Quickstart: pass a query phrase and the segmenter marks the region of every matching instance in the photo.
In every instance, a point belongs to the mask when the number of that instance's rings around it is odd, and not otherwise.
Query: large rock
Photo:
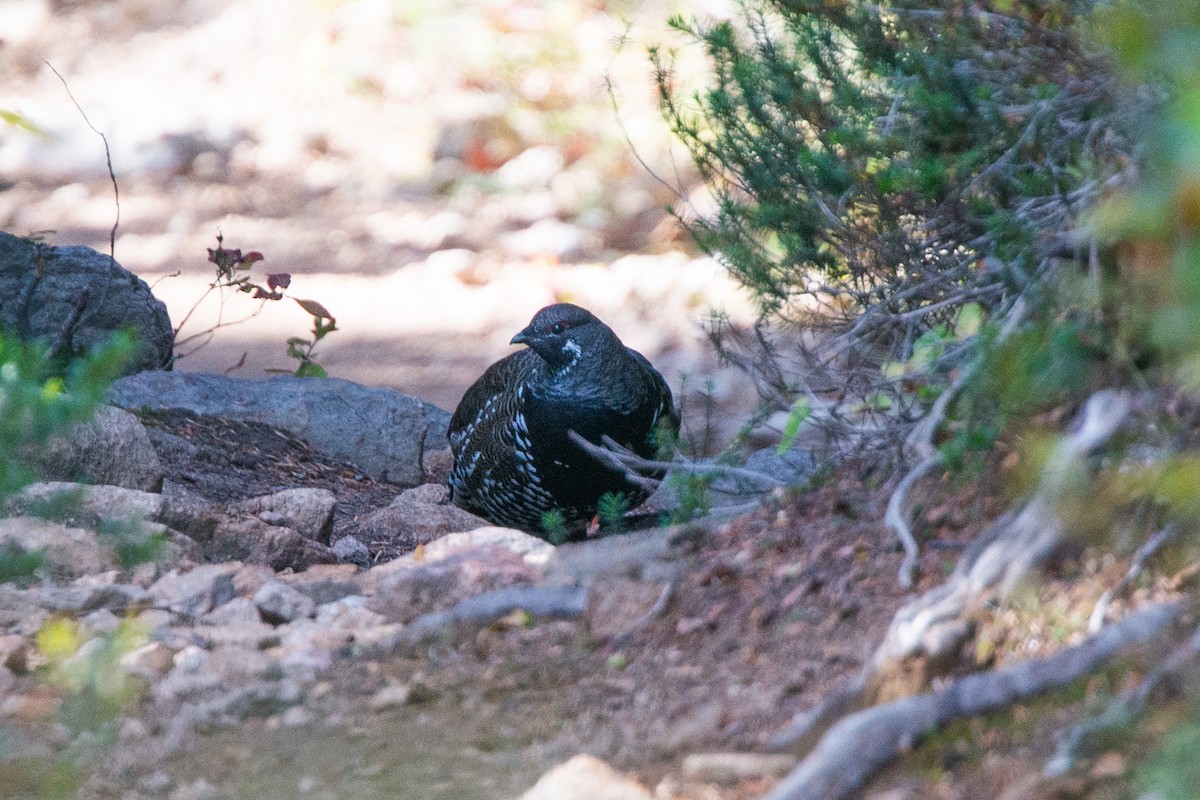
[[[0,232],[0,330],[14,332],[20,339],[59,342],[69,321],[77,319],[64,344],[72,351],[85,350],[108,340],[116,331],[132,329],[138,340],[138,349],[126,369],[128,373],[170,366],[173,355],[173,330],[165,305],[154,297],[147,285],[108,256],[83,246],[58,247]]]
[[[109,406],[101,406],[92,421],[78,426],[67,434],[53,439],[45,453],[39,457],[37,464],[38,472],[45,481],[73,481],[116,486],[146,492],[161,491],[164,475],[163,467],[144,427],[136,416],[122,409]]]
[[[367,387],[337,378],[316,379],[279,376],[258,380],[199,373],[156,372],[147,372],[120,379],[109,388],[109,401],[125,409],[178,410],[200,415],[255,421],[288,431],[325,456],[351,464],[376,479],[404,485],[416,485],[422,481],[424,452],[444,448],[450,414],[417,398],[388,389]]]

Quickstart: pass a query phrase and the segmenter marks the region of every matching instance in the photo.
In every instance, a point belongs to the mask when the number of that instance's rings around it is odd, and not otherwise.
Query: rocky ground
[[[55,446],[55,463],[103,467],[111,485],[37,484],[10,502],[0,528],[6,570],[24,553],[46,550],[38,575],[0,584],[0,796],[115,798],[452,798],[738,800],[761,797],[799,762],[796,748],[775,749],[772,740],[863,670],[900,605],[941,582],[981,520],[996,516],[1000,500],[986,484],[932,487],[918,519],[924,547],[918,586],[906,591],[896,579],[902,555],[879,523],[886,498],[879,469],[848,464],[802,488],[774,493],[753,513],[617,535],[556,548],[522,532],[493,528],[448,505],[439,481],[404,490],[320,452],[299,434],[252,420],[191,414],[167,408],[105,413],[98,428]],[[1128,674],[1118,670],[1091,678],[1083,691],[1020,705],[940,734],[882,773],[863,796],[873,798],[1117,797],[1129,783],[1128,749],[1113,750],[1062,777],[1041,775],[1061,733],[1122,686]],[[1102,591],[1115,585],[1128,564],[1097,547],[1064,550],[1043,580],[1010,602],[974,615],[974,650],[941,667],[915,660],[883,694],[917,692],[934,675],[950,678],[1055,652],[1083,640],[1088,616]],[[1164,565],[1131,593],[1116,596],[1108,614],[1115,620],[1151,600],[1177,599],[1195,573]],[[382,543],[363,534],[365,520],[391,537]],[[433,456],[420,466],[424,475],[445,467]]]

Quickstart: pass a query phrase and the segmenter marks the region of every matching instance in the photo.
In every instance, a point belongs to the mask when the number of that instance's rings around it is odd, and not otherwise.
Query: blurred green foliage
[[[1018,404],[1017,395],[1049,405],[1062,395],[1038,389],[1067,363],[1074,374],[1088,367],[1089,358],[1066,342],[1088,326],[1095,303],[1058,304],[1067,291],[1061,272],[1087,257],[1076,244],[1090,208],[1135,159],[1140,122],[1154,98],[1132,98],[1113,72],[1111,52],[1095,42],[1090,2],[984,0],[979,3],[743,0],[739,20],[673,19],[673,27],[707,53],[712,70],[708,87],[685,98],[676,92],[670,51],[652,49],[662,111],[708,185],[713,206],[675,209],[694,239],[754,295],[762,318],[778,336],[748,356],[715,331],[716,345],[753,374],[768,403],[790,413],[806,384],[833,387],[839,405],[821,420],[870,415],[876,420],[911,421],[929,407],[957,371],[978,360],[1019,296],[1033,308],[1029,324],[1046,324],[1058,330],[1020,339],[986,358],[1010,363],[1046,344],[1056,349],[1044,364],[1023,366],[1019,389],[1002,400],[980,392],[953,412],[983,415],[968,421],[950,450],[985,449]]]
[[[90,419],[111,381],[118,377],[134,350],[133,337],[121,333],[107,343],[63,365],[57,363],[45,345],[38,343],[25,343],[0,332],[0,498],[17,491],[33,479],[30,463],[31,456],[54,436],[65,432],[71,425]]]
[[[75,796],[90,762],[102,752],[102,746],[115,740],[118,716],[138,701],[144,690],[144,682],[120,668],[120,659],[145,642],[145,632],[132,621],[122,621],[112,633],[89,637],[77,622],[67,617],[53,617],[42,625],[35,638],[43,666],[38,669],[38,679],[59,695],[54,720],[72,735],[69,743],[51,758],[30,756],[7,728],[0,728],[0,792],[7,796],[62,798]],[[111,381],[119,376],[135,348],[132,336],[121,334],[91,352],[56,358],[44,344],[24,342],[0,332],[0,502],[35,479],[32,463],[50,439],[91,418]],[[158,532],[146,533],[140,524],[107,522],[100,525],[97,537],[110,546],[123,570],[159,556],[166,538]],[[0,547],[0,582],[26,580],[39,574],[44,567],[45,555],[8,546]],[[77,495],[67,492],[40,510],[48,514],[67,514]]]
[[[135,350],[132,336],[118,335],[104,345],[63,365],[43,343],[26,343],[0,333],[0,501],[34,480],[33,459],[52,437],[66,432],[71,425],[89,420],[109,384],[119,375]],[[27,552],[18,548],[0,548],[0,582],[29,578],[40,568],[43,562],[42,554]]]
[[[885,303],[900,311],[950,299],[943,321],[966,302],[996,303],[1002,287],[1024,286],[1042,265],[1039,234],[1065,228],[1076,212],[1073,205],[1098,191],[1093,182],[1113,174],[1126,154],[1118,142],[1094,142],[1094,128],[1119,133],[1115,99],[1102,56],[1089,49],[1080,34],[1080,15],[1090,4],[1053,1],[973,3],[969,10],[957,2],[795,2],[791,0],[745,0],[739,22],[674,19],[673,26],[705,49],[713,67],[712,86],[687,100],[674,95],[669,55],[654,49],[663,112],[715,193],[716,212],[684,220],[693,236],[755,294],[765,314],[792,315],[799,297],[819,294],[863,309]],[[929,270],[946,272],[941,290],[925,281]],[[927,290],[908,297],[893,289],[920,286]],[[979,259],[991,256],[998,262],[984,269]]]

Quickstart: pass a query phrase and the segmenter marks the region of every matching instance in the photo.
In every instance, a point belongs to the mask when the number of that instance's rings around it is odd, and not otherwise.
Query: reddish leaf
[[[290,273],[272,273],[267,275],[267,282],[268,286],[272,291],[281,288],[287,289],[290,285],[291,277]]]
[[[265,260],[262,253],[257,251],[252,251],[242,256],[238,250],[238,261],[247,266],[251,265],[259,261]]]

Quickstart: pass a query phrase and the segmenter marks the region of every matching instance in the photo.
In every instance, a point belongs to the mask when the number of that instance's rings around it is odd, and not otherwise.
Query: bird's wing
[[[449,434],[452,444],[458,439],[471,435],[473,431],[487,429],[498,419],[507,420],[512,418],[517,400],[512,388],[524,381],[537,365],[538,357],[532,351],[524,350],[512,354],[493,364],[465,393],[454,413],[449,425]]]

